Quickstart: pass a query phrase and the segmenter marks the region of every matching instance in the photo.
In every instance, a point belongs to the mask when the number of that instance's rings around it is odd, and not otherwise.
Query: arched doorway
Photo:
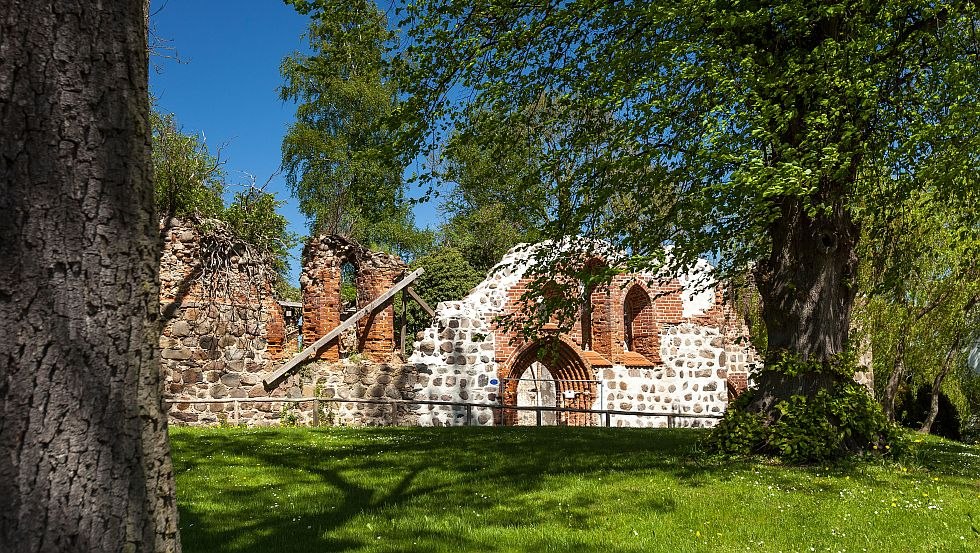
[[[533,374],[543,374],[542,368],[547,371],[554,383],[555,406],[579,409],[591,409],[596,399],[596,377],[591,368],[582,358],[576,345],[565,338],[547,338],[527,344],[513,356],[505,373],[502,389],[502,401],[505,406],[515,406],[527,403],[531,397],[528,393],[523,400],[520,396],[523,376],[534,367]],[[598,422],[595,416],[589,413],[557,412],[554,418],[554,425],[588,426],[594,425]],[[520,424],[522,419],[516,409],[504,409],[502,423],[506,425]],[[536,413],[529,411],[531,419],[536,425]],[[545,420],[542,414],[542,425]]]
[[[557,389],[555,379],[547,368],[542,363],[534,362],[521,374],[517,387],[517,393],[516,406],[522,406],[557,407]],[[533,411],[518,411],[516,424],[520,426],[533,426],[538,424],[538,414]],[[540,425],[552,426],[557,424],[558,417],[556,411],[541,411]]]

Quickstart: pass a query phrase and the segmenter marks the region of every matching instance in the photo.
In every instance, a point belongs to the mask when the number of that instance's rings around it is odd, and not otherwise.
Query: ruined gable
[[[513,315],[525,307],[522,298],[532,280],[526,273],[533,248],[514,248],[496,269],[464,299],[439,304],[433,326],[425,330],[410,361],[425,364],[434,376],[420,390],[421,397],[463,399],[473,397],[518,406],[524,380],[545,368],[551,379],[541,379],[540,384],[556,387],[554,406],[586,410],[604,409],[645,413],[681,413],[693,417],[680,419],[687,425],[708,426],[726,409],[729,398],[746,388],[749,367],[759,361],[748,340],[748,330],[727,303],[718,285],[704,289],[693,287],[697,274],[668,278],[636,273],[616,275],[609,285],[588,291],[589,302],[567,334],[550,335],[547,326],[539,340],[531,341],[497,324],[498,318]],[[666,418],[611,415],[611,425],[666,425]],[[604,424],[595,415],[570,412],[557,415],[558,423],[595,425]],[[423,422],[434,424],[458,424],[459,413],[434,411],[423,416]],[[518,413],[506,411],[493,422],[507,424],[518,422]],[[480,416],[488,425],[492,416],[489,410]],[[457,385],[461,377],[471,386],[464,390]]]

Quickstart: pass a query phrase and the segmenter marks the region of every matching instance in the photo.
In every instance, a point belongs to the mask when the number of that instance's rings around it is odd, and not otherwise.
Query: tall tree
[[[936,192],[929,183],[922,183],[921,189],[912,193],[907,201],[888,209],[866,214],[862,219],[863,226],[871,231],[861,245],[860,254],[867,269],[862,273],[861,286],[868,298],[858,311],[859,325],[867,331],[874,356],[875,373],[886,378],[880,397],[886,416],[894,420],[896,399],[901,385],[910,381],[922,383],[937,373],[936,367],[947,366],[958,360],[960,352],[972,338],[970,327],[972,298],[980,294],[980,265],[976,260],[980,253],[980,231],[975,206],[940,205],[928,199]]]
[[[876,422],[853,433],[839,426],[853,420],[840,410],[841,401],[865,401],[852,393],[846,359],[851,311],[855,300],[861,211],[885,209],[904,200],[922,181],[935,184],[935,202],[966,202],[977,189],[980,112],[975,83],[980,81],[977,11],[972,1],[757,1],[697,0],[685,3],[577,0],[559,3],[472,3],[459,0],[425,0],[408,6],[406,22],[414,43],[407,54],[415,69],[404,82],[411,98],[401,110],[406,126],[401,145],[412,154],[444,139],[445,129],[469,125],[466,114],[481,110],[505,115],[508,123],[534,125],[522,109],[544,91],[555,100],[569,129],[550,149],[545,166],[565,172],[576,186],[568,214],[547,229],[552,235],[584,234],[607,239],[650,267],[685,271],[703,254],[716,258],[721,276],[753,267],[768,338],[766,369],[755,376],[758,391],[744,407],[770,429],[786,427],[797,412],[827,418],[829,446],[820,452],[829,455],[878,446],[882,426]],[[784,443],[771,439],[759,447],[781,450]],[[669,257],[661,253],[664,243],[672,246]]]
[[[296,53],[283,59],[280,71],[285,81],[279,92],[283,100],[297,103],[296,121],[290,127],[282,142],[283,162],[287,181],[300,202],[300,209],[309,217],[313,233],[336,233],[392,251],[426,244],[426,236],[415,229],[406,201],[402,175],[404,168],[391,146],[393,136],[387,121],[396,104],[396,88],[390,80],[389,52],[396,36],[389,30],[385,13],[371,0],[287,0],[299,13],[311,16],[307,36],[312,54]]]
[[[443,240],[447,245],[460,251],[472,267],[484,273],[493,267],[510,248],[521,242],[537,242],[540,238],[540,229],[560,216],[567,189],[563,184],[561,175],[542,173],[540,160],[552,132],[542,132],[541,127],[512,127],[494,113],[486,112],[472,114],[472,123],[451,136],[440,153],[442,161],[437,177],[442,187],[450,185],[450,191],[439,190],[443,198],[440,208],[446,220],[442,228]],[[543,97],[527,109],[538,121],[543,122],[548,115],[548,101]]]
[[[147,3],[142,0],[118,0],[101,3],[3,0],[0,4],[0,205],[0,320],[6,336],[0,344],[0,542],[5,551],[180,551],[177,515],[157,352],[159,305],[157,274],[159,251],[150,159],[150,119],[147,84]]]

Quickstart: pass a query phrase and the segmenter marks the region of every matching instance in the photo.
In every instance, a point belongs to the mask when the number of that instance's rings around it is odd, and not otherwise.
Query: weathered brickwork
[[[163,231],[164,247],[161,263],[161,308],[166,324],[160,340],[167,399],[178,400],[169,410],[173,424],[309,424],[358,425],[492,425],[537,424],[538,415],[515,407],[541,405],[569,408],[573,411],[541,414],[541,424],[635,426],[712,426],[733,398],[748,388],[751,366],[760,362],[748,339],[748,332],[718,286],[700,287],[699,278],[710,273],[706,263],[687,275],[619,274],[608,285],[592,289],[569,333],[559,334],[557,324],[546,325],[540,338],[530,342],[499,324],[499,317],[518,313],[531,280],[526,271],[533,248],[516,248],[463,299],[439,303],[431,326],[420,333],[409,363],[403,363],[395,349],[394,314],[390,301],[320,351],[318,357],[266,388],[262,381],[298,351],[297,313],[303,314],[302,337],[306,345],[334,329],[356,310],[379,297],[407,273],[405,264],[395,256],[371,251],[338,236],[317,236],[306,245],[301,280],[303,304],[277,303],[267,273],[211,223],[203,233],[196,225],[177,221]],[[357,305],[342,305],[344,273],[352,274]],[[494,405],[490,407],[405,404],[398,401],[426,400]],[[573,410],[611,410],[609,417]],[[605,261],[595,258],[585,265],[603,268]],[[323,400],[296,402],[286,400],[315,396]],[[284,401],[256,402],[258,397],[280,398]],[[870,373],[858,373],[858,381],[870,381]],[[328,400],[368,400],[361,404]]]
[[[266,394],[260,383],[262,373],[274,362],[291,353],[286,347],[286,328],[282,310],[276,299],[260,260],[253,259],[221,229],[219,221],[207,221],[202,224],[172,220],[162,229],[163,251],[160,266],[161,291],[160,302],[165,324],[160,339],[161,354],[166,396],[170,399],[204,399],[241,398]],[[177,423],[215,422],[225,416],[225,405],[200,403],[171,405],[171,420]],[[220,261],[209,267],[205,261],[216,259]],[[199,229],[205,225],[210,228],[206,234]]]
[[[295,317],[285,317],[283,307],[276,300],[268,273],[244,253],[244,247],[230,239],[215,220],[199,224],[183,221],[170,221],[162,233],[164,243],[160,269],[162,309],[166,322],[160,341],[167,400],[178,400],[170,406],[171,423],[179,425],[228,424],[264,425],[312,423],[314,410],[312,402],[249,402],[254,397],[293,398],[317,396],[326,398],[411,399],[418,384],[419,366],[391,363],[394,346],[393,314],[390,305],[361,321],[345,354],[364,352],[365,363],[339,359],[340,341],[333,343],[323,356],[334,363],[311,362],[268,389],[261,381],[299,349]],[[404,274],[404,265],[397,257],[366,251],[338,237],[321,237],[310,242],[304,273],[304,307],[306,340],[313,340],[340,324],[340,271],[343,263],[356,263],[358,304],[367,304]],[[419,415],[403,406],[323,402],[320,406],[319,421],[323,424],[371,425],[388,424],[416,425]],[[222,243],[222,249],[212,252],[213,243]],[[208,268],[205,260],[218,263]],[[231,399],[235,402],[203,401]]]
[[[303,294],[303,342],[310,344],[341,324],[342,308],[341,291],[343,266],[348,263],[356,273],[355,283],[358,307],[363,306],[381,295],[406,273],[406,265],[396,256],[368,250],[339,236],[320,236],[311,240],[304,249],[304,262],[300,282]],[[338,339],[319,352],[318,359],[336,361],[355,352],[361,353],[367,359],[378,362],[391,362],[395,351],[394,312],[391,303],[359,320],[353,340]]]

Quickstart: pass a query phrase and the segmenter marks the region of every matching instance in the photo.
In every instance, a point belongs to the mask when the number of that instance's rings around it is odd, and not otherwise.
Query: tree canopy
[[[542,173],[558,175],[567,200],[545,228],[546,236],[580,234],[600,238],[628,252],[641,267],[685,270],[703,255],[713,258],[720,276],[751,270],[760,294],[768,341],[766,369],[756,376],[758,391],[741,405],[770,429],[760,448],[783,450],[788,434],[775,435],[799,413],[816,414],[848,439],[824,439],[817,456],[878,445],[882,429],[875,414],[849,388],[848,347],[851,312],[858,289],[859,248],[863,235],[894,219],[913,194],[925,186],[931,191],[918,200],[968,213],[977,204],[980,132],[978,16],[973,2],[861,1],[763,1],[621,2],[582,0],[557,3],[472,3],[459,0],[424,0],[405,7],[403,24],[411,38],[405,55],[410,64],[402,82],[408,99],[400,107],[400,145],[408,157],[435,152],[437,145],[480,124],[473,114],[492,113],[506,129],[539,129],[550,137],[539,160]],[[475,147],[507,146],[507,133],[471,133]],[[875,421],[859,428],[840,426],[844,412],[860,412]],[[544,94],[552,106],[544,120],[525,109]],[[962,232],[977,233],[976,220],[963,222]]]
[[[290,127],[282,143],[283,166],[287,181],[300,203],[300,208],[309,219],[312,233],[336,233],[389,251],[413,254],[425,249],[432,237],[415,229],[402,178],[404,166],[392,148],[393,136],[388,120],[397,103],[396,87],[390,78],[390,53],[395,36],[389,28],[385,13],[369,0],[344,1],[330,0],[287,0],[299,13],[311,16],[307,36],[311,53],[294,53],[283,60],[280,70],[285,81],[279,93],[283,100],[297,103],[296,120]]]
[[[164,217],[185,216],[195,214],[207,217],[217,217],[222,211],[225,174],[219,152],[212,153],[205,140],[193,134],[187,134],[179,126],[175,115],[171,113],[162,113],[154,109],[151,114],[152,157],[154,173],[155,201],[158,212]]]
[[[432,0],[408,5],[404,22],[413,40],[407,56],[416,63],[404,82],[412,97],[401,110],[410,127],[404,138],[409,151],[429,151],[452,133],[465,133],[482,122],[471,114],[494,113],[504,128],[563,128],[564,133],[554,133],[541,164],[563,175],[571,196],[569,216],[555,220],[551,230],[563,234],[593,230],[597,217],[614,218],[601,234],[638,255],[653,255],[665,241],[675,245],[674,264],[690,264],[697,255],[713,255],[722,271],[765,259],[773,247],[772,227],[791,205],[812,220],[840,213],[850,219],[872,208],[880,213],[928,180],[940,190],[937,201],[962,200],[975,191],[978,143],[977,123],[975,13],[971,3],[873,2],[722,2],[706,0],[685,3],[576,1],[559,4],[475,4],[454,0]],[[469,133],[471,147],[505,147],[513,142],[506,134]],[[556,106],[545,123],[523,107],[537,102],[543,90]],[[614,214],[605,209],[610,199],[624,194],[639,201]],[[616,233],[637,221],[643,233]]]
[[[289,268],[290,249],[296,245],[297,237],[288,230],[288,220],[276,210],[284,203],[254,183],[254,178],[249,178],[233,196],[229,204],[225,206],[226,177],[219,151],[213,151],[202,137],[187,133],[179,126],[175,115],[151,110],[152,133],[152,157],[155,185],[154,195],[158,215],[165,219],[173,217],[190,218],[205,225],[218,221],[225,225],[234,237],[254,249],[255,253],[263,257],[278,276],[277,289],[285,291],[285,278]]]

